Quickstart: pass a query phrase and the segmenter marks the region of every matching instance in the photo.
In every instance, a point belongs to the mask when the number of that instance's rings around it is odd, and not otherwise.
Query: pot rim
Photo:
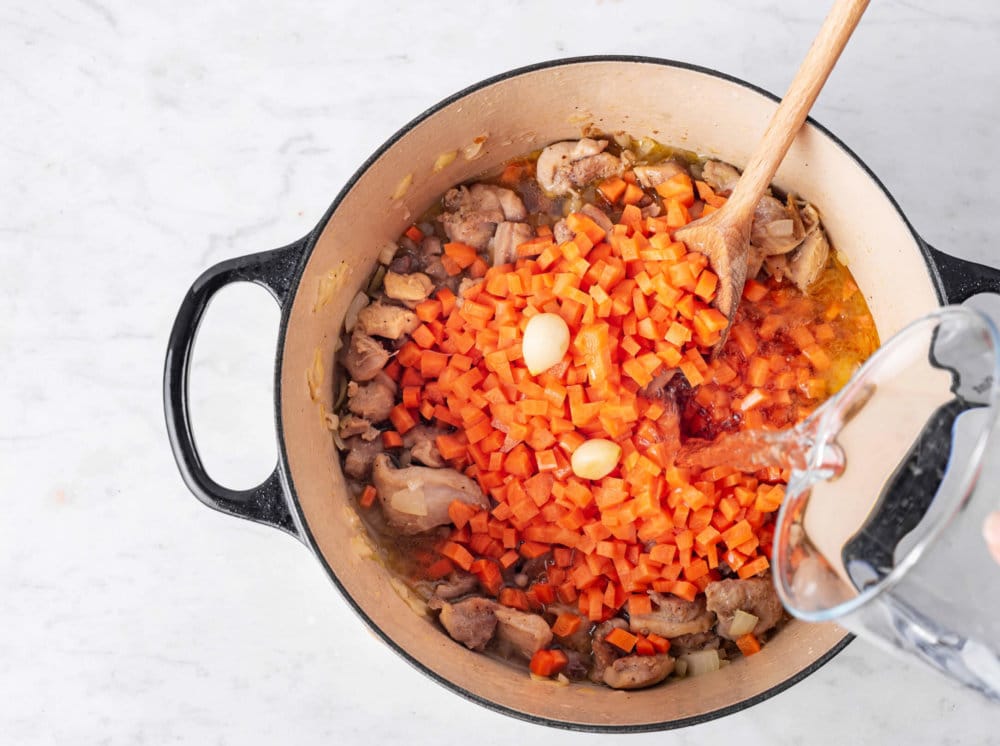
[[[855,637],[845,631],[844,637],[817,660],[771,688],[740,702],[692,717],[652,723],[623,725],[593,725],[553,719],[517,710],[484,698],[427,668],[379,627],[350,595],[324,557],[307,523],[289,471],[282,415],[282,358],[293,297],[297,295],[305,267],[323,230],[345,197],[376,161],[419,124],[464,97],[495,84],[538,71],[589,63],[617,62],[646,64],[677,68],[703,74],[740,86],[776,102],[780,102],[780,97],[761,87],[724,72],[691,63],[642,55],[589,55],[553,59],[522,66],[490,77],[466,87],[434,104],[403,125],[369,156],[348,179],[306,240],[288,288],[288,301],[282,309],[276,352],[274,388],[275,422],[278,445],[279,474],[301,539],[321,563],[330,579],[351,608],[378,638],[413,667],[449,690],[492,711],[534,724],[578,732],[623,733],[654,732],[682,728],[734,714],[775,696],[818,670],[846,647]],[[925,263],[939,302],[945,302],[943,282],[926,244],[915,230],[890,192],[865,162],[838,137],[811,116],[806,121],[831,141],[862,169],[884,195],[910,233]]]

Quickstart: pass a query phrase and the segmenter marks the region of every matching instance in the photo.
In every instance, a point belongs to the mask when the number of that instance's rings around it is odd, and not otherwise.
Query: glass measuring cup
[[[996,434],[1000,391],[1000,336],[988,317],[968,307],[945,307],[911,324],[880,348],[841,391],[794,430],[766,435],[770,448],[758,449],[752,458],[770,460],[781,450],[794,469],[777,522],[772,563],[775,583],[784,605],[794,616],[809,621],[835,621],[851,631],[890,650],[906,652],[995,701],[1000,701],[1000,569],[990,556],[980,531],[986,516],[1000,506],[1000,496],[980,479],[983,470],[992,468],[1000,480],[1000,435]]]

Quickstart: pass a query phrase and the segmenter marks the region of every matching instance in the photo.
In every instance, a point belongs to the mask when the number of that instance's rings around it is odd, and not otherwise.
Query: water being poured
[[[724,464],[752,472],[771,465],[791,470],[791,476],[776,527],[772,566],[781,599],[794,615],[812,621],[836,620],[849,629],[910,653],[989,696],[1000,697],[1000,631],[994,610],[1000,607],[1000,571],[990,559],[978,530],[984,518],[996,506],[995,491],[980,489],[978,502],[973,497],[1000,401],[998,335],[989,319],[966,308],[945,308],[914,323],[879,349],[845,388],[792,430],[734,433],[711,443],[686,443],[679,460],[682,465],[705,468]],[[1000,448],[992,456],[1000,463]]]

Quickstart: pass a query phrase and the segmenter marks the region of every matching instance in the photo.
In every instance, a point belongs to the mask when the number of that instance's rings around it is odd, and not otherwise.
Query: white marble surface
[[[283,244],[307,232],[364,157],[411,117],[457,89],[512,67],[561,56],[606,52],[657,55],[711,66],[780,92],[803,54],[827,4],[809,0],[471,3],[343,2],[125,2],[121,0],[8,0],[0,6],[0,437],[0,740],[5,744],[215,744],[496,743],[608,743],[607,737],[548,730],[489,712],[433,685],[366,633],[304,548],[277,532],[209,512],[181,484],[167,446],[160,400],[161,367],[168,329],[183,292],[200,271],[218,260]],[[869,162],[925,237],[954,254],[1000,264],[995,170],[1000,160],[1000,6],[988,0],[881,0],[872,6],[815,108],[815,115]],[[1000,711],[932,675],[855,642],[836,660],[792,689],[739,715],[673,733],[614,738],[632,743],[879,744],[1000,744]],[[269,383],[278,312],[262,291],[233,288],[212,308],[199,342],[193,392],[199,436],[211,471],[232,486],[247,486],[269,471],[275,454],[269,422]]]

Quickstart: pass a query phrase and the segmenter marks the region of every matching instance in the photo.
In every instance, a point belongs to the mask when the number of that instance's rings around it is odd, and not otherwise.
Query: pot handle
[[[194,495],[207,506],[222,512],[276,527],[301,538],[286,502],[277,466],[262,484],[250,489],[235,490],[224,487],[211,478],[204,468],[195,443],[191,426],[188,395],[188,379],[194,341],[204,313],[213,296],[223,287],[234,282],[251,282],[266,288],[282,307],[287,301],[291,283],[307,244],[308,236],[285,247],[223,261],[208,269],[192,284],[179,309],[169,338],[164,373],[164,401],[167,429],[171,447],[183,480]]]
[[[977,294],[985,292],[1000,294],[1000,269],[954,257],[938,250],[925,241],[924,245],[939,280],[939,285],[942,289],[947,303],[958,304]]]

